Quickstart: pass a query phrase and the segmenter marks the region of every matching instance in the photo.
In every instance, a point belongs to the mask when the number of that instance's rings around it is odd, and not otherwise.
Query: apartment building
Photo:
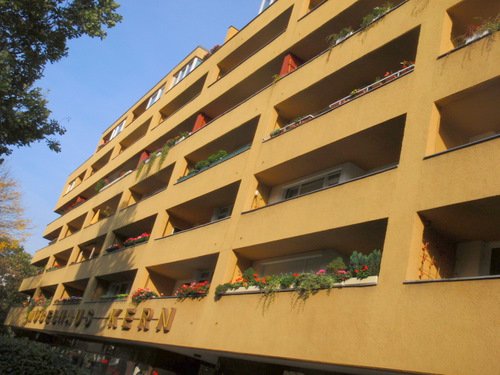
[[[266,0],[259,15],[241,30],[230,28],[224,44],[213,49],[196,48],[101,135],[94,153],[68,177],[55,208],[61,216],[47,225],[44,236],[51,243],[35,253],[32,262],[41,273],[23,281],[20,291],[31,297],[28,306],[12,309],[6,323],[25,335],[70,345],[91,374],[192,374],[471,374],[500,373],[500,167],[500,2],[496,0],[346,0]],[[368,260],[372,254],[380,254],[376,263],[353,268],[353,258]]]

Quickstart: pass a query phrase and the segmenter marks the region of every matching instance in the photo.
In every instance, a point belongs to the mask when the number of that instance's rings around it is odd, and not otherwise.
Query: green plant
[[[318,274],[304,273],[297,277],[296,287],[301,298],[306,299],[312,294],[316,292],[320,289],[331,289],[335,282],[333,277],[326,275],[326,271]]]
[[[209,164],[212,164],[224,158],[228,155],[226,151],[224,150],[219,150],[217,153],[210,156],[209,156],[207,160],[208,160]]]
[[[330,262],[327,266],[326,271],[326,273],[331,275],[335,275],[341,270],[346,270],[347,268],[342,258],[343,257],[338,257]]]
[[[165,160],[171,147],[168,143],[166,143],[160,152],[160,158],[158,164],[158,171],[161,167],[161,166]]]
[[[137,306],[144,301],[151,299],[159,298],[159,295],[153,291],[147,288],[138,288],[132,295],[132,299],[131,297],[132,303],[136,306]]]
[[[292,275],[285,275],[278,279],[280,283],[280,287],[283,289],[286,289],[291,287],[295,284],[297,280],[298,274],[294,274]]]
[[[96,184],[95,189],[98,192],[104,187],[108,184],[108,180],[103,178],[104,179],[99,179]]]
[[[367,260],[367,265],[370,269],[370,274],[374,276],[378,275],[380,270],[380,266],[382,254],[380,250],[374,250],[368,255]]]
[[[175,296],[182,298],[197,298],[205,296],[209,292],[210,285],[207,280],[199,283],[195,281],[188,285],[186,284],[181,287],[175,292]]]
[[[382,255],[380,250],[375,250],[368,255],[362,254],[355,251],[351,254],[349,266],[351,274],[359,279],[365,278],[369,276],[377,276],[379,272],[380,268],[381,257]]]
[[[43,296],[39,296],[39,297],[31,299],[28,305],[27,313],[29,314],[35,307],[40,307],[44,310],[46,310],[51,303],[52,302],[52,298],[46,298]]]
[[[209,166],[210,164],[211,163],[207,160],[203,160],[198,162],[197,162],[194,167],[194,170],[197,171],[198,171],[204,168]]]
[[[359,93],[360,91],[359,89],[355,89],[351,91],[350,94],[351,95],[355,95]]]
[[[338,40],[346,37],[351,33],[353,33],[353,29],[349,26],[344,28],[339,31],[339,33],[335,33],[328,36],[327,36],[326,40],[332,48],[334,46],[338,43]]]
[[[114,212],[113,211],[111,207],[107,206],[102,210],[102,214],[106,217],[110,217],[109,216],[113,215]]]
[[[278,74],[276,74],[272,76],[272,79],[273,83],[274,83],[281,79],[283,77]]]
[[[153,152],[150,156],[146,170],[146,175],[150,173],[151,170],[155,160],[156,160],[157,154],[156,152]]]
[[[71,362],[71,355],[69,351],[60,347],[55,350],[51,345],[41,343],[25,339],[0,336],[0,373],[5,375],[24,374],[71,374],[78,375],[83,374],[82,370]]]
[[[148,241],[150,237],[150,234],[146,233],[144,233],[136,237],[131,237],[125,240],[123,244],[124,247],[127,247],[139,244]]]
[[[351,254],[349,264],[349,269],[353,275],[355,271],[361,269],[367,262],[367,256],[364,254],[355,251]]]
[[[227,156],[227,152],[223,150],[219,150],[216,154],[213,154],[209,156],[207,160],[198,161],[194,166],[193,171],[196,172],[201,170],[202,169],[211,165]]]
[[[377,19],[382,16],[394,7],[393,3],[387,2],[386,3],[379,7],[375,7],[372,11],[372,12],[367,15],[363,17],[362,22],[360,26],[362,28],[364,28],[368,26]]]
[[[139,165],[137,169],[136,180],[139,177],[145,164],[146,164],[148,159],[144,160],[139,164]]]
[[[490,18],[486,20],[483,20],[481,24],[477,29],[477,33],[481,33],[485,31],[487,31],[491,33],[493,33],[500,30],[500,14],[499,14],[494,18]]]
[[[272,130],[270,133],[270,137],[274,137],[281,133],[282,129],[280,128],[279,128]]]
[[[125,300],[130,295],[126,294],[119,294],[110,296],[102,295],[100,298],[103,300]]]

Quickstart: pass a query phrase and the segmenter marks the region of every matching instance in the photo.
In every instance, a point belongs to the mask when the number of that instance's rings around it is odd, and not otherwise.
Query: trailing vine
[[[146,174],[149,174],[151,170],[155,160],[157,156],[157,153],[155,152],[150,155],[149,162],[148,162]]]
[[[167,142],[162,149],[160,153],[160,158],[158,164],[158,171],[161,167],[161,166],[165,160],[167,155],[168,155],[169,149],[170,151],[170,147]]]

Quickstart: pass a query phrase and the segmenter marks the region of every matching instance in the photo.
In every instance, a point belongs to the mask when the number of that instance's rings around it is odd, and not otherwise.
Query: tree
[[[0,322],[2,324],[11,306],[24,302],[27,296],[17,292],[23,279],[34,275],[37,269],[30,264],[31,257],[19,244],[18,240],[24,240],[28,235],[26,231],[31,221],[24,218],[24,209],[21,203],[21,196],[17,181],[10,177],[10,173],[6,165],[0,166]]]
[[[19,191],[19,186],[16,180],[10,177],[10,171],[4,166],[0,166],[0,240],[6,239],[11,241],[15,239],[19,241],[23,240],[29,235],[26,231],[30,224],[29,220],[24,218],[24,209],[21,203],[21,195]]]
[[[36,80],[42,78],[45,65],[57,61],[68,54],[67,41],[86,35],[103,39],[107,35],[104,28],[114,27],[122,18],[116,11],[120,4],[112,0],[0,0],[0,157],[12,153],[12,146],[25,146],[36,141],[45,140],[49,148],[57,152],[60,151],[60,143],[50,136],[64,134],[65,130],[56,120],[50,118],[51,112],[47,107],[47,102],[41,89],[33,86]]]
[[[21,304],[27,300],[27,295],[17,292],[23,279],[35,275],[37,271],[35,267],[30,264],[31,257],[17,241],[12,241],[4,238],[0,240],[0,324],[3,324],[10,308]]]

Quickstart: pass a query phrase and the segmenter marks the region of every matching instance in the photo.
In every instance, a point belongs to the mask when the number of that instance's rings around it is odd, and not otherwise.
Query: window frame
[[[195,57],[191,60],[185,65],[174,75],[172,83],[170,87],[171,88],[178,84],[179,82],[192,72],[195,68],[201,64],[202,60],[197,57]]]
[[[282,200],[286,200],[301,196],[310,193],[318,191],[328,187],[338,185],[340,181],[342,173],[342,169],[337,169],[329,172],[322,175],[316,176],[282,188],[282,192],[281,196]],[[302,192],[303,187],[308,184],[322,180],[323,180],[321,188],[319,188],[304,192]],[[329,179],[333,176],[337,176],[335,183],[329,183]],[[292,195],[289,193],[294,190],[298,191]]]
[[[126,120],[124,120],[114,128],[111,133],[109,140],[110,141],[116,137],[122,131],[125,126]]]
[[[154,94],[152,94],[148,100],[147,107],[146,105],[146,110],[148,109],[158,101],[161,97],[163,93],[164,89],[165,86],[163,86],[157,90]]]

